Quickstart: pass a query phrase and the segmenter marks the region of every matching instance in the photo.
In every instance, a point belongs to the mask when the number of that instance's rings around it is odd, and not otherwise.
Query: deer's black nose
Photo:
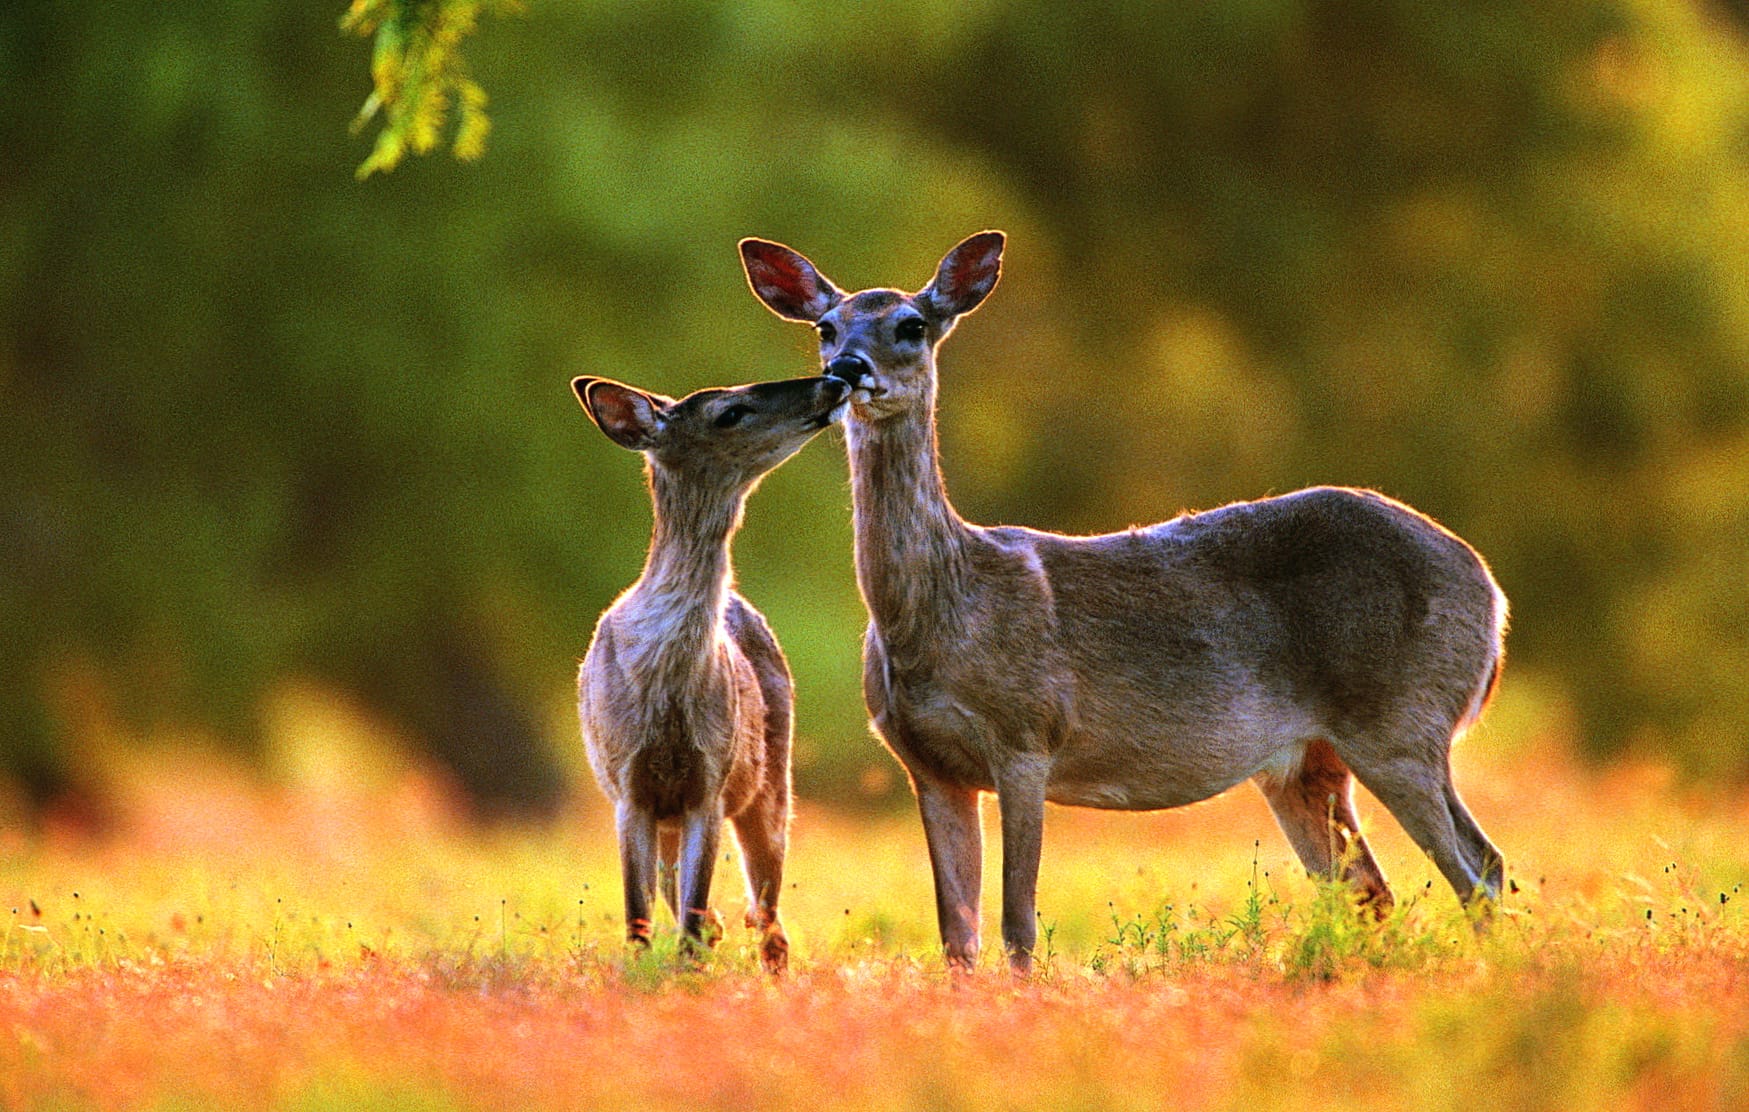
[[[860,356],[846,354],[833,359],[825,366],[825,374],[842,380],[854,388],[862,384],[862,379],[866,376],[872,376],[873,369],[867,360]]]

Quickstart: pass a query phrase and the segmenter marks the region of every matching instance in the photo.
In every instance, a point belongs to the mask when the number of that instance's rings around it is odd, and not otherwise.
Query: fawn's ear
[[[754,294],[776,314],[787,319],[812,323],[817,321],[843,299],[842,293],[801,254],[781,244],[750,237],[742,240],[739,246],[747,278]]]
[[[944,256],[933,279],[916,297],[940,319],[951,320],[975,309],[995,287],[999,278],[1005,237],[1001,231],[984,231],[966,238]]]
[[[581,375],[572,381],[572,387],[583,407],[597,426],[614,442],[627,449],[642,451],[653,447],[664,423],[662,411],[666,400],[609,379]]]

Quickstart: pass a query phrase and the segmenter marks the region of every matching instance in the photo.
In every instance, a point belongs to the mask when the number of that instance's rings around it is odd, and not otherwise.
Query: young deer
[[[818,377],[695,392],[677,401],[602,378],[579,377],[571,384],[585,410],[610,440],[644,455],[654,506],[653,538],[642,576],[603,613],[579,673],[579,717],[591,768],[614,807],[621,854],[627,934],[632,942],[648,946],[660,859],[663,896],[690,946],[713,941],[721,922],[707,906],[722,824],[732,822],[744,862],[749,902],[747,925],[762,931],[761,960],[772,973],[787,966],[788,942],[777,917],[790,809],[792,682],[785,658],[761,614],[731,588],[730,545],[748,495],[761,480],[839,415],[850,387],[838,379]]]
[[[1476,552],[1417,511],[1371,492],[1323,487],[1085,538],[964,522],[948,502],[936,459],[936,347],[997,285],[1004,235],[985,231],[955,246],[918,294],[879,288],[845,295],[795,250],[752,238],[739,245],[752,291],[779,316],[815,325],[826,372],[854,385],[847,422],[858,583],[871,618],[865,639],[864,694],[876,728],[908,771],[919,805],[935,881],[940,928],[948,962],[969,967],[979,951],[980,792],[996,792],[1003,841],[1003,937],[1014,968],[1029,969],[1045,802],[1145,811],[1206,799],[1250,777],[1262,790],[1288,839],[1310,872],[1345,877],[1381,915],[1391,904],[1389,889],[1357,826],[1350,793],[1357,776],[1388,808],[1466,901],[1498,897],[1504,861],[1465,809],[1449,777],[1449,745],[1489,702],[1501,666],[1507,603]]]

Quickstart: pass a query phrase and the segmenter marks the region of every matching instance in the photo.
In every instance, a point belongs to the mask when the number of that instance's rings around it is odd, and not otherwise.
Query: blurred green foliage
[[[452,150],[457,159],[472,160],[483,155],[489,127],[484,90],[472,78],[460,50],[462,40],[474,31],[482,8],[489,7],[503,14],[522,10],[522,0],[394,0],[354,0],[340,21],[341,30],[374,38],[371,71],[373,88],[355,120],[354,129],[361,129],[380,113],[386,117],[369,157],[357,169],[359,179],[395,168],[409,149],[422,155],[435,148],[453,107],[458,119]]]
[[[385,98],[381,16],[419,19],[480,4],[360,4],[349,19],[378,35],[377,63],[322,5],[12,2],[0,14],[0,694],[0,760],[41,797],[79,782],[77,737],[94,688],[137,724],[196,721],[248,746],[263,693],[291,678],[348,691],[421,739],[493,809],[552,806],[576,764],[569,684],[596,615],[639,572],[649,519],[636,461],[594,433],[567,394],[570,375],[604,373],[667,392],[806,372],[810,337],[768,316],[745,291],[733,244],[748,233],[792,242],[845,286],[922,283],[945,247],[982,226],[1012,233],[1004,286],[945,349],[941,436],[950,489],[967,517],[1090,531],[1321,481],[1373,485],[1427,509],[1486,552],[1514,603],[1513,662],[1572,705],[1587,747],[1668,753],[1695,774],[1749,775],[1749,210],[1749,50],[1725,8],[1635,0],[1426,5],[1408,0],[1143,4],[1131,0],[866,3],[543,0],[466,38],[467,72],[494,97],[492,154],[468,167],[437,159],[354,182],[393,158],[347,133],[361,98]],[[736,548],[742,588],[769,615],[798,675],[800,791],[840,799],[892,784],[891,763],[864,734],[843,455],[827,437],[764,485]],[[415,150],[442,130],[430,102],[394,143]],[[442,93],[472,146],[469,84]]]

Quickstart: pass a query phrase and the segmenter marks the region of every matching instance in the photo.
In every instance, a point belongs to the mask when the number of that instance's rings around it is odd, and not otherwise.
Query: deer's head
[[[677,400],[600,377],[584,376],[572,380],[573,391],[593,421],[617,445],[644,453],[653,468],[748,486],[790,457],[836,418],[851,386],[838,378],[818,376],[724,388],[705,388]]]
[[[740,249],[748,280],[755,295],[781,318],[813,324],[818,336],[824,373],[852,385],[851,410],[860,421],[875,421],[933,406],[935,371],[934,351],[960,317],[976,308],[997,284],[1005,238],[998,230],[971,235],[946,254],[930,282],[914,295],[883,287],[845,295],[802,254],[781,244],[753,238],[743,239]]]

